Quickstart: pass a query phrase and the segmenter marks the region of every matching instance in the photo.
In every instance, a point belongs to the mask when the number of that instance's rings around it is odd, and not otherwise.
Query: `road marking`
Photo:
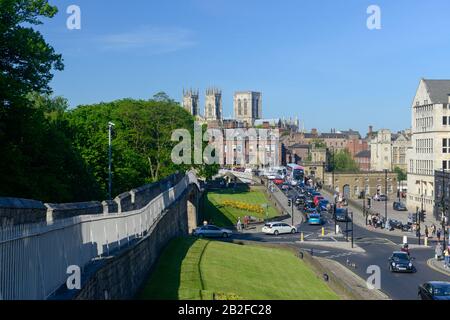
[[[329,259],[333,259],[336,258],[349,256],[357,254],[358,253],[352,252],[348,252],[344,253],[336,254],[325,257],[325,258]]]

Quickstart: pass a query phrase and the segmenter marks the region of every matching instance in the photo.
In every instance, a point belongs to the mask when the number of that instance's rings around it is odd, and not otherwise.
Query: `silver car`
[[[212,225],[205,225],[207,226],[202,226],[197,228],[193,231],[193,235],[201,238],[206,237],[218,237],[227,238],[231,236],[233,232],[230,230],[222,228]]]

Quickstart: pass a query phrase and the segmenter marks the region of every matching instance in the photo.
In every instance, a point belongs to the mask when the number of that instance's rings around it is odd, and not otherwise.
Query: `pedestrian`
[[[442,251],[442,247],[440,243],[437,243],[436,247],[435,248],[435,258],[436,260],[440,260],[443,252]]]
[[[245,216],[244,219],[244,230],[246,230],[248,226],[248,216]]]
[[[431,227],[432,238],[433,237],[436,235],[436,225],[433,223]]]
[[[237,223],[237,230],[240,231],[242,230],[242,224],[239,216]]]
[[[444,252],[444,266],[445,268],[449,268],[450,266],[450,246],[448,246],[446,250]]]
[[[438,242],[440,242],[441,232],[440,228],[439,231],[438,229],[436,234]]]
[[[425,232],[424,230],[426,238],[430,237],[429,236],[429,230],[427,225],[425,225]]]

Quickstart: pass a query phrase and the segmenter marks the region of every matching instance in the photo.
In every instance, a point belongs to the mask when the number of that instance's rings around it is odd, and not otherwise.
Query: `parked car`
[[[404,203],[400,202],[394,202],[393,205],[393,209],[397,211],[408,211],[406,205]]]
[[[323,222],[322,218],[320,214],[315,212],[316,213],[312,213],[308,214],[308,224],[311,225],[322,225],[323,223]]]
[[[284,234],[291,233],[293,234],[297,232],[296,226],[292,226],[286,223],[280,222],[270,222],[272,223],[267,223],[263,226],[262,231],[263,233],[268,234],[272,234],[276,236],[280,234]]]
[[[413,258],[410,257],[406,252],[400,251],[397,251],[393,252],[389,259],[389,270],[392,272],[415,272],[416,270],[412,262]]]
[[[379,195],[374,196],[374,198],[373,199],[377,201],[388,201],[388,197],[386,195],[383,194]]]
[[[230,230],[222,228],[212,225],[205,225],[207,226],[202,226],[197,228],[193,231],[193,235],[201,238],[204,237],[218,237],[227,238],[231,236],[232,236],[233,232]]]
[[[350,221],[350,218],[348,214],[348,210],[346,209],[340,208],[336,208],[336,213],[335,211],[334,216],[335,220],[339,222],[343,222]]]
[[[450,282],[438,281],[431,281],[425,283],[418,288],[418,296],[423,300],[450,300]]]

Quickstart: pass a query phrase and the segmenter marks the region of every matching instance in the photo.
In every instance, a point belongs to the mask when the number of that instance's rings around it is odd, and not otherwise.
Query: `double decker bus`
[[[303,182],[304,180],[304,167],[293,163],[287,165],[287,179],[291,184],[292,185],[296,185]]]

